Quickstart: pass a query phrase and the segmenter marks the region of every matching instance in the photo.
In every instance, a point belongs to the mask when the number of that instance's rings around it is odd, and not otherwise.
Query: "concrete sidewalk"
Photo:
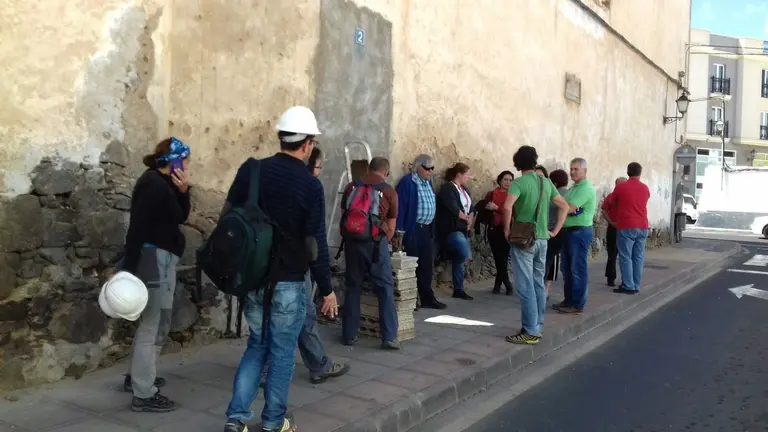
[[[349,361],[352,368],[348,375],[319,385],[309,384],[307,369],[297,364],[290,395],[291,411],[301,432],[360,431],[405,431],[482,390],[502,378],[510,376],[537,359],[600,326],[612,326],[628,309],[667,302],[690,281],[717,268],[742,249],[736,244],[685,239],[683,244],[647,252],[643,292],[636,296],[616,295],[605,285],[603,261],[590,265],[590,297],[584,316],[576,317],[548,313],[543,341],[535,347],[510,345],[503,338],[521,328],[518,297],[490,295],[490,282],[467,288],[476,298],[472,302],[444,299],[449,307],[444,311],[422,310],[416,313],[416,339],[405,343],[399,353],[378,350],[378,341],[363,338],[354,348],[339,344],[340,328],[322,327],[328,353],[336,361]],[[222,430],[225,411],[231,395],[232,378],[244,348],[242,341],[223,342],[163,357],[158,368],[159,374],[168,378],[168,385],[162,392],[179,403],[178,411],[165,414],[134,413],[129,410],[130,395],[122,392],[122,375],[126,369],[125,365],[95,372],[78,381],[65,381],[48,387],[8,395],[0,405],[0,431],[60,431],[84,432],[108,430],[112,432],[165,431],[205,432]],[[439,315],[484,322],[490,325],[465,325],[424,322]],[[252,429],[258,430],[258,419],[263,403],[262,393],[252,407],[258,415]],[[562,287],[555,284],[550,303],[562,301]]]

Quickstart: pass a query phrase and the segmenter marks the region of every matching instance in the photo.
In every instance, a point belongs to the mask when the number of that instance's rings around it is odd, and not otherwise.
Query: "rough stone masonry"
[[[97,300],[99,290],[105,279],[105,272],[122,250],[128,223],[131,192],[135,178],[129,167],[129,153],[121,143],[113,142],[102,155],[98,165],[79,164],[59,158],[43,159],[33,172],[33,191],[0,203],[0,389],[11,389],[58,380],[65,376],[77,377],[102,365],[109,365],[128,353],[135,324],[120,320],[110,320],[100,310]],[[203,291],[209,306],[199,309],[191,300],[192,273],[182,267],[174,307],[172,339],[164,350],[178,350],[184,342],[203,342],[221,336],[226,329],[226,308],[214,287],[206,285]],[[193,250],[200,245],[204,234],[212,229],[224,197],[220,193],[191,188],[193,213],[183,229],[188,245],[181,266],[193,264]]]

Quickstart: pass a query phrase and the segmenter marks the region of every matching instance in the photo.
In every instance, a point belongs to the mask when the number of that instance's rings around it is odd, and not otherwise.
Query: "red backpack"
[[[382,231],[380,227],[381,220],[379,212],[380,210],[380,200],[383,195],[380,189],[383,184],[372,185],[361,182],[356,182],[346,199],[340,225],[340,232],[342,237],[346,240],[366,241],[373,240],[375,241],[381,238]]]

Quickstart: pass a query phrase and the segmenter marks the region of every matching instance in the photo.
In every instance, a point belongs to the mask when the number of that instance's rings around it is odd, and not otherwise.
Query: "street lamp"
[[[680,120],[684,118],[686,112],[687,112],[690,101],[684,93],[676,100],[676,106],[681,115],[678,118],[677,116],[673,117],[663,116],[663,120],[664,124],[669,124]]]

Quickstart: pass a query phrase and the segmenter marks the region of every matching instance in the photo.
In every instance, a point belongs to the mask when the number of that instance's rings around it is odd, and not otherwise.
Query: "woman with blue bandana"
[[[146,285],[149,296],[148,304],[141,315],[133,342],[130,372],[125,378],[124,389],[133,394],[132,410],[142,412],[169,412],[176,408],[175,403],[160,394],[158,388],[165,384],[165,380],[156,376],[156,363],[157,350],[164,345],[170,328],[176,279],[176,266],[185,249],[185,239],[179,227],[186,221],[190,211],[187,174],[189,162],[190,148],[181,141],[172,137],[159,142],[153,153],[144,157],[143,162],[147,169],[137,180],[132,195],[129,227],[126,238],[125,257],[118,267],[139,277]]]

